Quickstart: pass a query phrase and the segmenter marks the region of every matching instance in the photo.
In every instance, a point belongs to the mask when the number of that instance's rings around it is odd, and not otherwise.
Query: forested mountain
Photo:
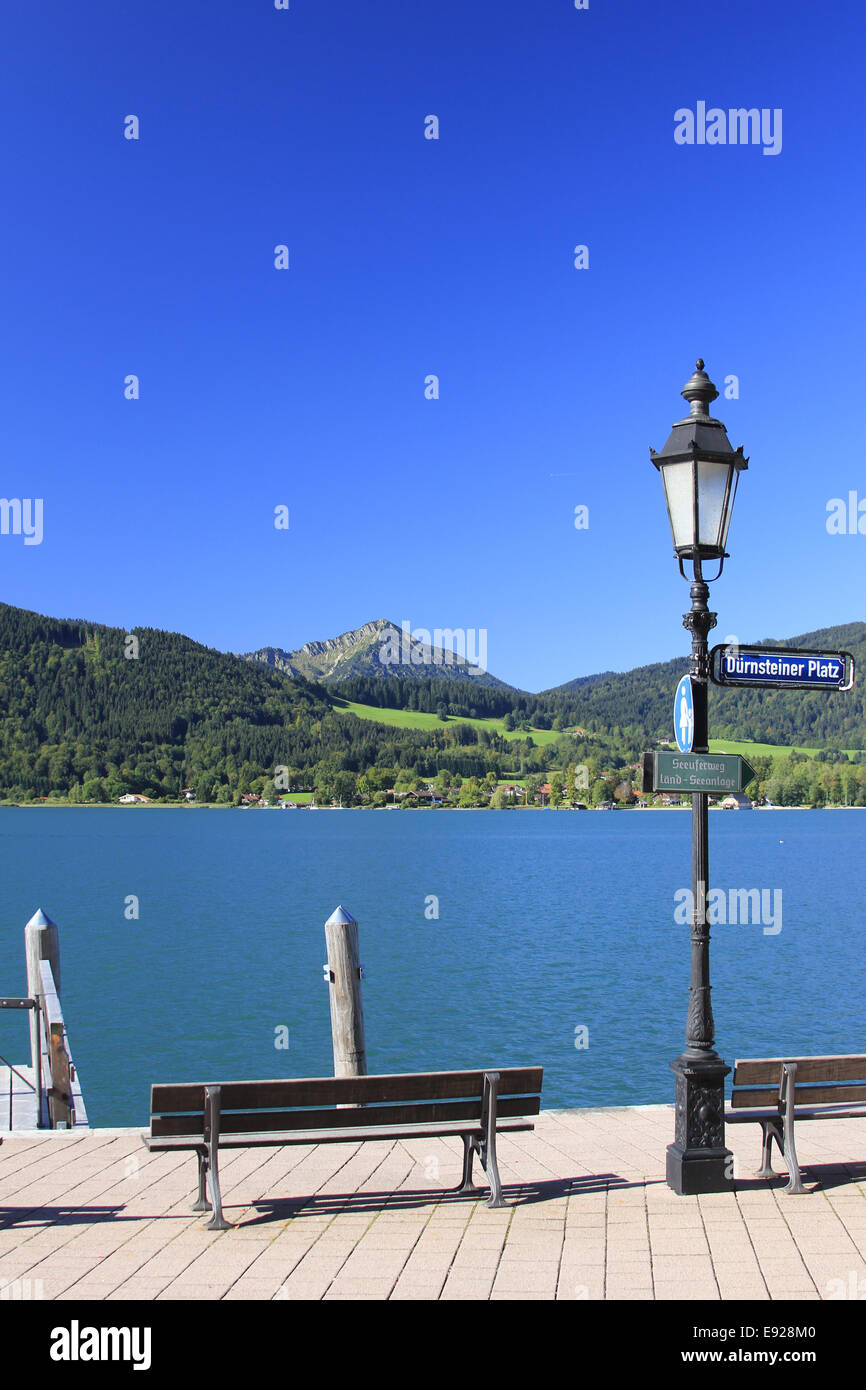
[[[428,680],[508,690],[513,688],[486,672],[486,634],[465,631],[403,632],[400,625],[385,619],[378,619],[332,639],[309,642],[296,651],[288,652],[276,647],[267,647],[248,654],[247,659],[264,663],[289,674],[328,684],[359,679],[382,682],[398,679],[403,682]]]
[[[406,676],[387,680],[365,676],[325,686],[266,665],[204,647],[184,636],[152,629],[121,630],[80,620],[56,620],[0,603],[0,799],[18,801],[55,797],[78,802],[113,802],[126,793],[177,801],[189,787],[199,801],[237,805],[244,796],[313,788],[320,803],[383,804],[392,787],[421,790],[429,778],[463,805],[487,805],[498,780],[528,779],[530,789],[566,778],[569,769],[582,768],[591,801],[630,791],[629,780],[640,751],[671,735],[673,691],[687,664],[686,656],[629,672],[590,677],[535,696],[512,689]],[[826,748],[823,764],[839,763],[838,749],[866,749],[866,709],[859,679],[851,693],[760,692],[710,687],[710,730],[713,737]],[[759,765],[760,780],[773,800],[822,803],[838,793],[863,805],[866,782],[859,765],[840,781],[832,768],[804,768],[796,757]],[[866,624],[857,623],[803,635],[787,645],[852,651],[861,671],[866,663]],[[346,699],[392,711],[421,711],[399,728],[347,712]]]

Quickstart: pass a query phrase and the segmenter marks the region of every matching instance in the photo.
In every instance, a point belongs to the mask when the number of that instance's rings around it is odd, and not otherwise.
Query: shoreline
[[[0,802],[0,809],[41,809],[110,810],[121,811],[182,810],[192,812],[212,809],[220,811],[247,810],[259,811],[298,810],[308,809],[307,804],[293,807],[243,807],[219,803],[154,802],[148,805],[134,804],[123,805],[97,802],[79,803],[55,801],[13,802]],[[426,807],[413,808],[424,811],[499,811],[511,813],[552,811],[562,813],[572,813],[575,808],[565,807],[468,807],[450,806]],[[797,811],[862,811],[866,807],[831,805],[821,806],[769,806],[747,808],[756,812]],[[643,811],[660,812],[691,811],[691,806],[634,806],[625,808],[617,808],[620,814]],[[363,806],[351,807],[316,806],[316,810],[368,812],[402,809],[398,804],[376,807]],[[721,811],[725,809],[719,805],[710,805],[708,811]],[[601,809],[586,807],[587,813]]]

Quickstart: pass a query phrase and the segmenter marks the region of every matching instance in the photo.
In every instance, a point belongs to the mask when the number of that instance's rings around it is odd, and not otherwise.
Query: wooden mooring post
[[[30,1011],[30,1024],[31,1064],[39,1098],[46,1080],[42,1074],[42,1049],[40,1033],[41,1018],[45,1005],[42,971],[42,964],[44,960],[50,965],[56,992],[59,999],[61,986],[59,935],[58,926],[39,907],[25,926],[25,948],[27,991],[29,997],[38,1000],[38,1008]],[[40,1112],[39,1124],[43,1124],[43,1117]]]
[[[367,1071],[359,951],[358,922],[342,906],[338,906],[325,924],[327,957],[326,978],[329,984],[330,1007],[335,1076],[363,1076]]]

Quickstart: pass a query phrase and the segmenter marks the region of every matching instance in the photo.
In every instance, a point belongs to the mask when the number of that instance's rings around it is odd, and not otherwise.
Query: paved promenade
[[[0,1150],[0,1297],[59,1300],[468,1299],[811,1299],[866,1296],[866,1119],[803,1124],[797,1138],[811,1193],[787,1197],[781,1177],[770,1185],[751,1176],[761,1157],[758,1125],[730,1127],[727,1139],[737,1158],[735,1192],[698,1198],[677,1198],[664,1183],[665,1148],[674,1133],[671,1107],[543,1112],[534,1132],[499,1139],[500,1166],[508,1209],[491,1212],[480,1198],[446,1195],[460,1180],[460,1141],[429,1140],[227,1151],[220,1162],[226,1214],[239,1228],[221,1234],[204,1231],[204,1217],[188,1211],[196,1191],[194,1155],[148,1154],[134,1130],[6,1136]]]

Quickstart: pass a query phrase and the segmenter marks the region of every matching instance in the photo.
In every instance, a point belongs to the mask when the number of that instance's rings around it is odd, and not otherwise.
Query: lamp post
[[[698,358],[696,369],[681,393],[690,405],[690,415],[675,424],[662,452],[649,451],[661,475],[680,574],[690,583],[691,609],[682,619],[692,638],[691,669],[694,715],[693,752],[707,752],[708,633],[716,624],[716,614],[708,609],[709,590],[702,568],[705,561],[718,560],[717,580],[727,557],[725,548],[739,473],[748,466],[741,447],[733,451],[722,422],[709,416],[707,406],[719,396]],[[676,1193],[685,1195],[730,1190],[733,1158],[724,1141],[724,1079],[730,1069],[714,1049],[714,1023],[710,998],[709,929],[707,918],[708,850],[707,793],[692,793],[692,887],[691,974],[685,1050],[671,1065],[676,1077],[675,1142],[667,1148],[667,1183]],[[685,564],[691,564],[692,574],[686,574]]]

